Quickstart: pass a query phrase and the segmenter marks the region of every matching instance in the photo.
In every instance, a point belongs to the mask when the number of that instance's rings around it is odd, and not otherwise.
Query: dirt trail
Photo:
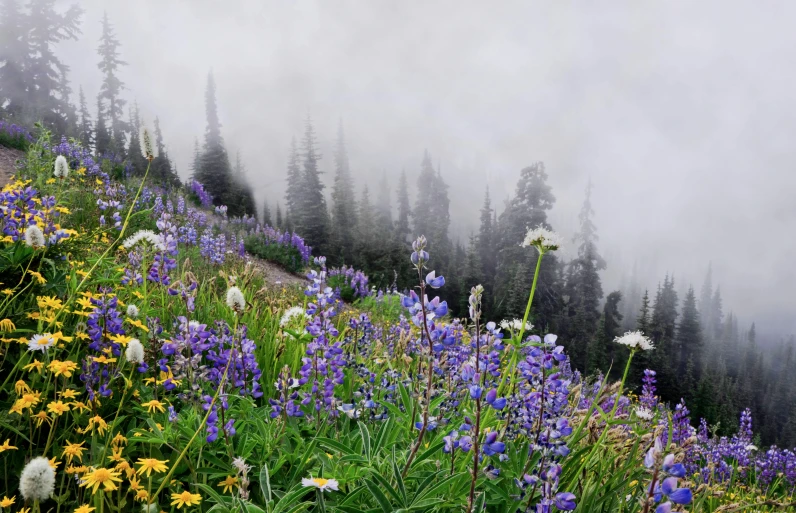
[[[247,254],[247,258],[249,258],[255,268],[259,270],[264,276],[265,281],[270,284],[290,286],[295,285],[303,286],[308,283],[307,279],[303,276],[290,273],[277,264]]]
[[[11,176],[15,174],[17,169],[17,161],[23,159],[26,154],[22,151],[2,146],[0,146],[0,186],[7,184]]]

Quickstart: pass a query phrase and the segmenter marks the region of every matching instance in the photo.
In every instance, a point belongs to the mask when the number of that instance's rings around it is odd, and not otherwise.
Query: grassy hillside
[[[417,273],[417,293],[369,292],[366,277],[349,269],[326,269],[324,258],[313,259],[300,237],[260,226],[251,218],[230,219],[222,208],[211,209],[200,183],[185,190],[164,190],[144,179],[127,180],[117,162],[98,161],[75,144],[51,142],[46,135],[27,146],[27,165],[0,194],[0,331],[0,457],[3,467],[0,507],[10,511],[101,512],[180,510],[284,513],[302,511],[377,512],[404,511],[580,511],[584,512],[771,511],[789,509],[796,481],[796,457],[793,452],[755,447],[751,418],[742,417],[740,433],[729,439],[712,439],[707,428],[692,429],[684,404],[671,412],[654,397],[654,373],[648,373],[643,395],[626,394],[624,384],[585,379],[567,363],[567,342],[516,321],[496,324],[480,317],[483,290],[472,289],[470,319],[450,320],[445,303],[432,298],[445,281],[426,267],[431,248],[419,237],[410,257]],[[307,274],[307,285],[266,282],[245,248]],[[617,346],[638,358],[649,341],[640,334],[630,334]],[[527,251],[555,251],[550,234],[534,233]]]

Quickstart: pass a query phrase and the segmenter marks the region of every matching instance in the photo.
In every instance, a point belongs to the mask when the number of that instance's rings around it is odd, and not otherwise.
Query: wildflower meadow
[[[569,363],[569,341],[533,326],[533,299],[544,277],[539,268],[566,242],[544,227],[530,227],[519,250],[532,253],[537,263],[521,286],[528,297],[523,319],[491,319],[484,316],[485,287],[471,287],[463,318],[453,318],[439,294],[448,285],[434,267],[434,247],[419,233],[404,257],[415,279],[412,288],[370,287],[365,273],[349,267],[329,268],[300,235],[260,224],[254,218],[229,216],[199,182],[169,188],[144,176],[128,176],[114,159],[97,158],[74,140],[56,140],[44,129],[31,139],[14,128],[8,137],[27,152],[24,165],[0,193],[0,456],[0,508],[4,512],[79,513],[185,511],[260,513],[331,512],[671,512],[794,511],[796,455],[792,450],[758,445],[750,411],[737,411],[741,428],[732,436],[718,436],[700,419],[690,418],[687,404],[666,405],[656,394],[656,368],[645,369],[641,391],[628,386],[628,371],[654,347],[646,333],[634,330],[616,338],[613,350],[626,356],[620,379],[583,375]],[[256,270],[252,258],[268,259],[306,278],[299,285],[275,283]],[[147,128],[139,136],[142,157],[151,165],[159,151]]]

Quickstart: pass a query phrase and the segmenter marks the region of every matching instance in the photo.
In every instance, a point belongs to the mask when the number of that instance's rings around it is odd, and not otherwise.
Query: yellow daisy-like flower
[[[81,298],[77,300],[76,299],[76,303],[86,310],[92,310],[95,308],[90,299],[86,298]]]
[[[111,335],[110,334],[109,339],[116,343],[120,344],[121,346],[126,347],[127,344],[131,339],[132,341],[132,337],[125,335],[120,334],[118,335]]]
[[[62,398],[67,399],[73,399],[78,396],[78,392],[75,390],[71,389],[66,390],[57,394]]]
[[[65,361],[54,360],[48,365],[48,369],[55,374],[56,377],[63,375],[65,377],[71,377],[73,372],[77,369],[77,363],[69,360]]]
[[[39,284],[46,284],[47,282],[45,278],[38,272],[30,270],[26,271],[34,277]]]
[[[20,395],[26,393],[31,393],[32,391],[25,381],[23,380],[18,380],[15,384],[15,391],[17,395]]]
[[[60,401],[56,401],[50,402],[47,406],[47,410],[54,415],[59,416],[66,412],[70,410],[70,406],[66,404],[59,400]]]
[[[41,374],[44,364],[38,360],[34,360],[33,362],[24,366],[23,369],[29,372],[36,371],[40,374]]]
[[[61,462],[57,461],[56,457],[54,456],[48,460],[48,462],[50,466],[53,470],[58,470],[56,469],[60,466]]]
[[[3,289],[1,292],[6,295],[9,296],[14,294],[14,293],[13,289]]]
[[[112,455],[107,457],[111,461],[117,462],[123,461],[122,450],[124,449],[120,447],[114,447],[112,450]]]
[[[5,495],[1,501],[0,499],[0,508],[8,508],[15,503],[15,495],[10,498],[6,497]]]
[[[122,460],[115,466],[115,470],[122,472],[124,472],[125,476],[129,479],[131,477],[135,475],[135,471],[127,460]]]
[[[140,479],[134,475],[129,478],[130,484],[130,489],[133,491],[137,491],[141,489]]]
[[[132,325],[148,333],[150,329],[139,320],[137,319],[130,319],[131,318],[124,319]]]
[[[92,507],[87,504],[84,504],[75,509],[73,513],[90,513],[95,510],[95,507]]]
[[[16,330],[16,326],[15,325],[11,320],[6,318],[7,319],[0,320],[0,331],[7,333],[8,333],[12,332]]]
[[[201,496],[198,494],[193,494],[188,491],[184,491],[180,493],[174,493],[170,495],[173,500],[171,504],[172,506],[176,505],[177,509],[181,509],[182,505],[189,506],[201,503]]]
[[[99,357],[92,357],[94,362],[103,364],[107,364],[116,362],[118,360],[115,358],[109,358],[105,355],[103,355]]]
[[[143,489],[141,489],[136,492],[134,499],[139,501],[144,502],[148,501],[149,497],[147,490]]]
[[[62,456],[64,458],[67,460],[67,464],[71,465],[73,458],[77,458],[82,464],[82,459],[83,451],[87,450],[83,445],[86,441],[75,444],[71,443],[67,439]]]
[[[117,446],[121,445],[126,444],[128,443],[128,439],[121,434],[122,433],[117,433],[114,437],[111,442],[112,445]]]
[[[73,401],[71,404],[72,408],[80,411],[81,412],[86,411],[90,409],[84,402],[80,401]]]
[[[91,273],[81,270],[76,270],[76,273],[81,276],[85,278],[89,276],[90,274]]]
[[[230,491],[234,488],[239,488],[238,478],[233,476],[228,476],[216,486],[223,487],[223,492],[226,493]]]
[[[117,482],[121,482],[120,473],[106,468],[99,468],[93,470],[85,475],[80,486],[84,486],[88,489],[92,489],[92,494],[96,493],[100,486],[102,486],[104,491],[113,491],[118,489]]]
[[[152,471],[155,471],[157,473],[161,473],[165,472],[169,469],[166,465],[166,461],[161,461],[154,458],[139,458],[136,464],[141,467],[136,471],[140,475],[146,474],[147,478],[150,476]]]
[[[165,408],[162,402],[154,399],[153,400],[140,404],[147,409],[150,414],[155,410],[162,412],[160,413],[165,412]]]
[[[66,336],[60,331],[57,332],[51,335],[53,339],[57,342],[63,341],[64,342],[71,342],[73,339],[73,337]]]
[[[7,450],[16,450],[19,449],[15,446],[11,446],[10,443],[10,438],[9,438],[1,445],[0,446],[0,453],[1,453]]]
[[[143,299],[144,297],[144,295],[140,292],[136,290],[135,289],[132,293],[139,299]]]
[[[41,427],[41,426],[45,421],[49,424],[50,424],[50,420],[46,412],[47,411],[42,410],[41,411],[31,416],[32,419],[35,419],[36,425],[37,427]]]

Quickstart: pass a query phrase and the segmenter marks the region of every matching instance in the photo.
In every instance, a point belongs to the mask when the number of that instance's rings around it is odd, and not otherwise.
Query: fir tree
[[[82,86],[79,89],[79,121],[77,137],[83,147],[89,149],[92,147],[94,140],[94,136],[91,118],[86,101]]]
[[[262,219],[263,225],[269,226],[273,225],[271,215],[271,213],[267,199],[263,201],[263,214]],[[281,211],[278,216],[281,217]]]
[[[104,107],[101,95],[98,95],[97,100],[97,119],[95,135],[95,151],[98,156],[104,155],[110,150],[111,136],[106,124],[105,118]]]
[[[23,75],[27,93],[25,101],[23,118],[29,126],[40,120],[48,127],[62,134],[66,127],[66,121],[61,114],[61,100],[56,96],[59,88],[62,72],[68,71],[68,67],[59,60],[55,53],[55,45],[63,40],[76,39],[80,32],[80,18],[83,12],[79,6],[73,5],[65,13],[60,13],[55,10],[55,0],[31,0],[28,4],[29,11],[25,25],[28,51],[23,66]]]
[[[256,213],[256,207],[252,191],[247,179],[245,169],[240,154],[240,150],[236,154],[235,165],[233,171],[229,187],[223,200],[228,207],[228,215],[239,217],[245,215],[254,216]]]
[[[277,204],[275,216],[276,227],[280,229],[284,229],[284,224],[281,206],[278,202]]]
[[[125,133],[131,128],[122,118],[126,101],[120,97],[125,84],[118,77],[119,68],[128,64],[120,59],[119,48],[120,44],[109,21],[107,13],[104,13],[102,23],[102,33],[98,50],[100,58],[98,66],[103,75],[103,80],[100,90],[100,96],[107,101],[107,115],[110,123],[111,141],[111,149],[116,153],[123,152],[125,145]]]
[[[640,331],[647,336],[651,335],[650,328],[650,303],[648,291],[645,289],[636,323],[636,329]]]
[[[476,243],[478,255],[482,268],[480,273],[487,297],[491,297],[494,293],[494,282],[497,262],[495,245],[496,241],[496,227],[493,223],[494,210],[491,205],[491,201],[488,186],[485,193],[483,206],[480,211],[480,225]],[[483,308],[487,318],[491,313],[491,304],[487,302]]]
[[[207,87],[205,97],[205,102],[207,122],[203,151],[199,159],[198,168],[195,174],[196,180],[203,184],[207,192],[211,194],[215,205],[223,205],[232,182],[232,173],[227,152],[224,145],[220,130],[221,126],[218,115],[216,100],[216,87],[212,72],[208,76]]]
[[[379,216],[379,221],[380,227],[392,231],[393,227],[392,208],[392,204],[390,196],[389,181],[385,173],[383,173],[379,186],[379,192],[376,206]]]
[[[615,357],[619,354],[614,350],[618,349],[617,345],[613,342],[615,338],[620,335],[621,329],[621,322],[623,317],[619,310],[619,304],[622,299],[621,291],[612,291],[606,298],[602,315],[599,321],[599,327],[597,331],[596,342],[593,348],[589,352],[589,362],[588,369],[592,370],[598,370],[606,374],[610,366],[616,372],[620,372]]]
[[[287,171],[286,206],[286,216],[290,216],[295,219],[298,218],[300,205],[300,198],[304,188],[303,179],[300,164],[300,158],[295,137],[292,139]]]
[[[192,162],[191,167],[191,174],[190,176],[191,180],[195,179],[200,167],[201,159],[200,145],[198,138],[195,138],[194,145],[194,150]]]
[[[411,207],[408,192],[408,184],[405,170],[402,170],[399,181],[397,196],[398,215],[396,227],[396,234],[399,240],[403,242],[407,242],[411,239],[412,231],[410,225]]]
[[[712,303],[713,294],[712,275],[712,263],[709,263],[705,278],[701,290],[699,303],[700,321],[703,327],[706,340],[709,342],[713,341],[715,337],[715,326],[711,320],[712,312],[713,308]]]
[[[26,29],[27,20],[21,10],[17,0],[1,0],[0,5],[0,110],[6,120],[22,124],[26,122],[23,115],[27,92],[24,67],[29,51],[28,35]]]
[[[132,167],[132,174],[139,176],[143,176],[147,168],[151,167],[150,163],[142,154],[140,150],[140,132],[141,124],[140,114],[137,102],[134,102],[129,111],[129,121],[126,126],[130,129],[129,145],[127,155]]]
[[[693,287],[689,287],[684,301],[679,323],[677,329],[676,348],[678,355],[668,355],[678,359],[677,374],[682,378],[699,379],[698,370],[701,366],[702,336],[702,331],[699,320],[699,314],[696,304],[696,299]],[[697,383],[688,379],[681,379],[683,391],[689,390]],[[689,365],[693,367],[693,376],[686,375]]]
[[[305,132],[302,147],[302,152],[303,165],[301,177],[302,189],[299,197],[298,207],[296,211],[291,210],[290,217],[295,222],[297,230],[317,254],[325,255],[329,240],[329,228],[330,222],[325,197],[323,192],[324,186],[321,180],[318,161],[322,158],[316,147],[316,135],[309,115],[305,124]]]
[[[338,126],[337,146],[334,158],[335,164],[335,175],[332,190],[332,219],[330,249],[330,264],[353,264],[354,246],[354,229],[357,224],[357,208],[354,193],[354,186],[350,170],[342,122]]]
[[[152,168],[150,172],[154,177],[156,183],[180,186],[180,180],[176,171],[173,167],[164,143],[162,132],[160,126],[159,118],[156,117],[153,124],[154,128],[155,143],[158,150],[158,155],[152,163]]]

